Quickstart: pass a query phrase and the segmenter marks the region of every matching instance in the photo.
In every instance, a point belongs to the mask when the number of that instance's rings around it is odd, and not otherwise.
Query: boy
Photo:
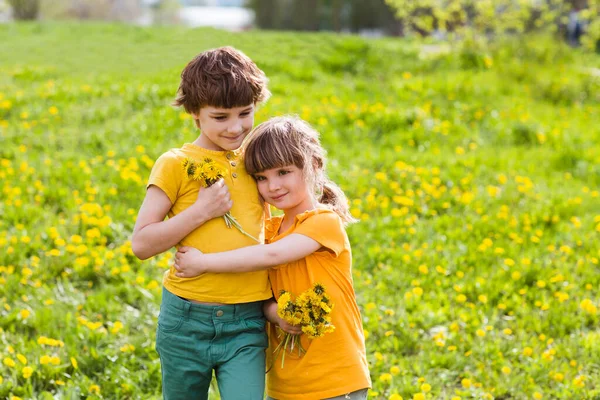
[[[246,171],[238,149],[253,126],[255,107],[268,99],[267,79],[262,71],[244,54],[230,46],[202,52],[183,69],[175,105],[184,107],[202,133],[195,141],[164,153],[156,162],[150,175],[146,195],[137,217],[132,239],[133,253],[141,259],[146,259],[178,245],[194,247],[206,253],[219,252],[257,244],[234,228],[228,228],[221,216],[229,211],[249,234],[263,240],[264,208],[254,180]],[[176,270],[172,267],[163,277],[163,293],[157,329],[156,347],[161,362],[164,399],[207,399],[209,386],[214,369],[221,396],[224,400],[257,400],[263,398],[264,392],[266,335],[262,301],[272,297],[267,271],[235,274],[205,274],[189,279],[175,277]],[[224,179],[207,188],[201,188],[199,182],[186,178],[181,163],[187,158],[199,161],[210,158],[224,170]]]

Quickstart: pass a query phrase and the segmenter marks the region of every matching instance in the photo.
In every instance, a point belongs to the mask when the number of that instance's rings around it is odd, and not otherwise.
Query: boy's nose
[[[231,133],[241,133],[243,129],[242,123],[239,121],[234,121],[229,127],[228,131]]]

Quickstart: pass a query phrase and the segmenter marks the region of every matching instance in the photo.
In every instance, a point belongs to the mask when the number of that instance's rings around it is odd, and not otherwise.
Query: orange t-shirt
[[[285,232],[277,234],[283,217],[273,217],[266,223],[266,242],[273,242],[293,233],[307,236],[321,244],[322,249],[300,260],[277,266],[268,272],[273,291],[277,299],[281,290],[286,290],[295,296],[312,287],[315,282],[323,284],[334,306],[331,315],[335,331],[313,340],[307,339],[306,335],[301,335],[301,343],[306,353],[299,357],[297,352],[286,351],[284,367],[281,368],[281,353],[275,358],[273,352],[281,341],[281,331],[272,324],[269,329],[268,367],[271,367],[267,375],[267,394],[278,400],[318,400],[342,395],[358,390],[371,387],[361,318],[359,309],[356,302],[351,271],[351,252],[349,242],[341,219],[335,212],[325,209],[317,209],[298,214],[292,227]]]

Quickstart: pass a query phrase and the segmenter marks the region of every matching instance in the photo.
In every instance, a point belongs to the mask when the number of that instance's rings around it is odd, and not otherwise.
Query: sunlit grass
[[[168,253],[142,263],[132,255],[128,241],[152,163],[164,150],[194,139],[197,134],[189,117],[171,106],[181,69],[193,55],[211,46],[234,45],[249,54],[269,75],[273,98],[258,112],[257,123],[273,115],[296,112],[320,130],[330,158],[330,174],[350,196],[352,213],[362,222],[349,228],[354,254],[354,282],[363,317],[374,387],[371,396],[384,399],[523,398],[593,398],[600,395],[598,312],[600,241],[600,79],[587,71],[600,59],[579,54],[547,39],[523,43],[508,43],[485,51],[462,49],[421,58],[418,43],[390,39],[368,40],[347,36],[256,32],[233,34],[210,30],[184,30],[176,28],[138,28],[116,25],[0,25],[0,49],[11,57],[0,57],[0,329],[0,398],[159,398],[160,368],[154,345],[162,273],[171,261]]]

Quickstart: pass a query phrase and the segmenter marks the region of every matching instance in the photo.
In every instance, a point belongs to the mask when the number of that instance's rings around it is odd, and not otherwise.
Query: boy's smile
[[[227,150],[235,150],[240,147],[244,139],[253,127],[255,106],[253,104],[243,107],[225,108],[221,108],[209,106],[202,107],[199,113],[193,115],[197,125],[201,130],[201,136],[193,143],[201,147],[210,150],[222,151]]]

